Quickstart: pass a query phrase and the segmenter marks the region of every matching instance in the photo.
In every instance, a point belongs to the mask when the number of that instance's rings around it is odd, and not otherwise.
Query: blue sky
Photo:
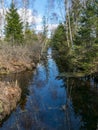
[[[39,15],[49,17],[50,20],[51,18],[56,17],[54,19],[54,23],[58,23],[64,21],[64,0],[54,0],[56,2],[52,2],[53,0],[35,0],[34,7],[36,11],[37,9],[37,11]]]
[[[42,28],[43,24],[42,26],[43,21],[42,20],[43,16],[45,16],[47,22],[48,28],[51,31],[55,29],[58,25],[59,23],[64,22],[65,18],[64,0],[29,0],[29,4],[28,11],[29,13],[27,15],[27,19],[31,25],[32,27],[33,23],[32,20],[34,20],[36,25],[36,30],[38,31],[42,31]],[[22,3],[21,1],[23,0],[14,0],[17,8],[18,8],[18,11],[21,17],[23,17],[23,10]],[[6,6],[5,7],[5,8],[9,8],[9,6],[11,2],[11,0],[4,0]]]
[[[60,22],[64,21],[64,11],[65,13],[64,6],[64,0],[26,0],[29,1],[29,7],[33,12],[34,14],[34,11],[36,15],[40,15],[41,17],[46,16],[48,19],[49,24],[50,22],[52,23],[56,23],[56,24]],[[16,4],[16,6],[17,4],[20,9],[22,5],[22,3],[21,1],[23,0],[14,0]],[[6,6],[8,7],[8,4],[9,6],[12,0],[4,0]]]
[[[46,0],[36,0],[35,5],[34,3],[34,7],[38,12],[39,14],[44,15],[45,11],[46,3],[47,5]]]
[[[65,13],[64,4],[64,0],[35,0],[33,7],[33,11],[34,9],[37,13],[37,15],[38,15],[42,18],[44,16],[45,16],[47,20],[48,28],[50,30],[50,34],[52,29],[53,30],[57,27],[59,23],[64,22],[65,18]],[[41,25],[42,27],[42,21],[38,23],[37,28],[38,30],[40,27]]]

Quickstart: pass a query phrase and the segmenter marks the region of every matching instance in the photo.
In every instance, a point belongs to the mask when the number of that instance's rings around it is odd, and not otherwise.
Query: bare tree
[[[23,10],[22,14],[24,15],[22,15],[23,19],[24,29],[23,33],[24,31],[24,37],[25,35],[26,28],[27,20],[27,13],[29,2],[29,0],[22,0],[23,5],[23,9],[22,12]]]
[[[72,47],[73,47],[73,43],[72,32],[70,20],[70,2],[67,0],[65,0],[65,4],[66,18],[66,33],[68,46],[69,48],[70,44],[70,42]]]
[[[1,38],[3,38],[4,33],[4,29],[5,19],[5,15],[4,4],[4,0],[1,0],[1,4],[0,2],[1,6],[0,19],[0,24],[1,28],[0,32],[1,34]]]

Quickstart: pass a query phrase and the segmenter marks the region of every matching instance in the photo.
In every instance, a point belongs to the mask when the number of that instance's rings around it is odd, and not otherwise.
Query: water
[[[85,130],[92,130],[96,129],[97,130],[98,122],[98,84],[94,83],[93,79],[85,80],[87,79],[62,79],[64,78],[58,79],[57,77],[59,74],[59,69],[56,63],[52,57],[52,52],[51,48],[49,48],[47,53],[47,57],[39,63],[36,69],[33,73],[32,75],[32,72],[26,72],[22,74],[18,74],[14,76],[13,75],[7,76],[9,77],[4,77],[4,80],[14,80],[17,78],[23,91],[22,94],[22,98],[16,109],[5,119],[1,125],[0,130],[80,130],[78,129]],[[62,109],[65,107],[66,110]]]

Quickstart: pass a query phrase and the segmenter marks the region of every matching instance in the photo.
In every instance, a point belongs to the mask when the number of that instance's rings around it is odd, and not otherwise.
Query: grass
[[[5,42],[1,42],[0,45],[0,73],[2,73],[17,72],[22,71],[27,69],[28,70],[30,69],[31,71],[32,67],[35,67],[35,65],[38,61],[40,56],[41,48],[41,44],[38,42],[34,42],[31,44],[17,45],[13,45],[13,46],[10,44]]]
[[[21,90],[18,85],[17,82],[3,82],[5,81],[1,82],[0,80],[0,121],[6,117],[6,115],[9,115],[12,110],[16,108],[16,106],[21,97]]]

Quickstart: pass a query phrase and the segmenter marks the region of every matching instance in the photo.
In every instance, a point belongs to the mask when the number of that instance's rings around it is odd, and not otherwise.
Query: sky
[[[48,30],[52,31],[53,30],[58,26],[58,24],[62,22],[63,23],[65,19],[65,13],[64,4],[64,0],[35,0],[33,8],[35,9],[33,10],[36,10],[39,17],[40,17],[40,21],[41,22],[37,23],[37,30],[40,30],[42,25],[42,21],[41,21],[44,15],[46,17],[48,28]]]
[[[45,17],[49,32],[53,31],[58,25],[58,24],[62,22],[63,23],[65,19],[65,13],[64,4],[64,0],[29,0],[29,4],[26,15],[27,17],[27,21],[29,22],[30,26],[31,26],[37,31],[35,32],[39,32],[43,30],[43,16],[45,16]],[[23,17],[23,22],[24,20],[23,14],[23,10],[22,3],[19,1],[21,0],[14,0],[17,8],[18,8],[18,12],[21,17]],[[4,0],[6,6],[4,7],[8,9],[11,2],[11,0]],[[0,9],[0,13],[1,11],[2,13],[2,9]],[[1,8],[1,2],[0,4],[0,8]]]

